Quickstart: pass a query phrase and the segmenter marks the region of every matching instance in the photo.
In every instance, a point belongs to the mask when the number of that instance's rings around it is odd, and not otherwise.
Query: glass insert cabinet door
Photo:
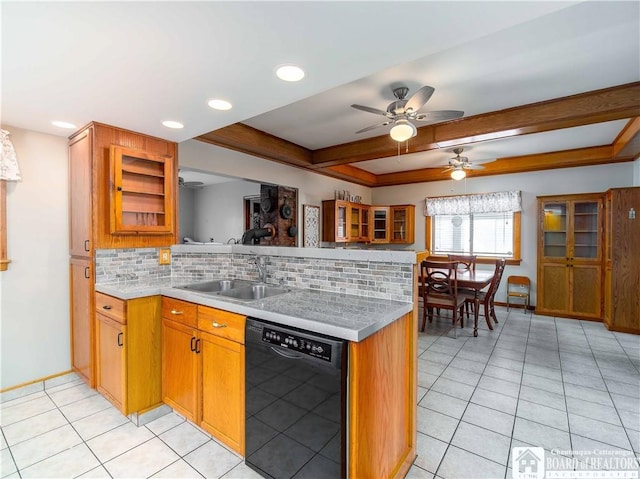
[[[568,258],[567,241],[567,229],[568,225],[567,210],[567,202],[559,202],[557,203],[545,203],[543,207],[543,219],[542,223],[543,235],[543,253],[545,257],[558,258]]]
[[[597,202],[573,202],[573,251],[572,256],[575,258],[588,258],[593,259],[598,257],[599,245],[598,243],[599,239],[598,229],[599,221],[599,210]]]

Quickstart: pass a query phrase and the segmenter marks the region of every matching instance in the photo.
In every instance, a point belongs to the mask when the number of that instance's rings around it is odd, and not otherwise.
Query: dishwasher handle
[[[269,348],[279,355],[287,359],[303,359],[304,357],[303,355],[288,353],[288,354],[281,350],[275,347],[272,346]]]

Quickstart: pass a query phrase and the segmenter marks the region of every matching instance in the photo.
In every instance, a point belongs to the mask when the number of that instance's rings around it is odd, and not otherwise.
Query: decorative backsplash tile
[[[266,256],[267,282],[302,289],[310,289],[368,297],[410,302],[413,294],[413,265],[404,263],[325,259],[282,256]],[[96,283],[148,280],[171,277],[173,282],[186,283],[221,278],[230,278],[258,280],[257,268],[252,262],[255,255],[235,253],[172,253],[172,265],[161,267],[158,263],[158,251],[154,248],[99,250],[96,254]]]

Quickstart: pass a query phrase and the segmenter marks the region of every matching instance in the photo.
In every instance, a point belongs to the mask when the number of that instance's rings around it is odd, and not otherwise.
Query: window
[[[503,257],[507,259],[510,264],[518,264],[520,259],[520,212],[502,212],[498,213],[487,213],[440,215],[426,218],[426,249],[430,251],[432,256],[445,256],[449,254],[472,254],[478,256],[481,263],[481,258],[486,258],[491,261],[495,258]]]

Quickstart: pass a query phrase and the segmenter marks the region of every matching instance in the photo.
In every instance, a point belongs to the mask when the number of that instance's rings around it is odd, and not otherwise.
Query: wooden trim
[[[310,150],[283,139],[279,138],[241,123],[237,123],[199,136],[195,138],[197,140],[278,162],[290,165],[312,167],[311,159],[312,155]]]
[[[632,159],[637,159],[640,155],[640,117],[637,117],[630,120],[616,138],[613,143],[613,157],[617,158],[624,157]]]
[[[68,374],[73,373],[73,370],[69,370],[62,372],[51,375],[46,376],[38,379],[22,383],[2,389],[0,389],[0,393],[4,393],[13,390],[28,386],[34,384],[41,382],[43,383],[43,390],[44,388],[44,382],[48,380]]]
[[[7,214],[6,207],[6,180],[0,180],[0,271],[6,271],[10,262],[7,256],[7,222],[6,218]]]
[[[513,212],[513,237],[514,247],[513,256],[509,258],[505,258],[507,265],[520,265],[522,260],[521,255],[521,212]],[[431,216],[425,216],[425,249],[432,252],[433,246],[431,241],[433,230]],[[480,264],[495,264],[496,257],[478,257],[476,261]],[[446,256],[442,255],[429,255],[428,260],[441,260],[446,259]]]

